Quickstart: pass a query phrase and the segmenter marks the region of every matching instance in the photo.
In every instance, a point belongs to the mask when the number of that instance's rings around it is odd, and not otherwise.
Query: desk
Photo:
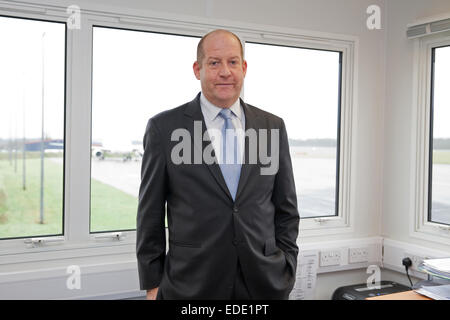
[[[425,296],[419,294],[412,290],[408,291],[391,294],[374,297],[366,298],[366,300],[432,300],[432,299]]]

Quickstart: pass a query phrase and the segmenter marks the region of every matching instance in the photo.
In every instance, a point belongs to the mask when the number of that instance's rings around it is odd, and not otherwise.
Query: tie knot
[[[228,108],[224,109],[222,109],[219,114],[222,118],[227,119],[231,119],[231,110]]]

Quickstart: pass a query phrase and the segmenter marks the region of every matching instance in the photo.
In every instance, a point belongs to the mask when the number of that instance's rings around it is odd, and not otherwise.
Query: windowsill
[[[68,259],[74,259],[99,256],[112,255],[117,255],[133,253],[135,249],[135,235],[133,231],[133,234],[129,234],[122,240],[103,239],[99,240],[92,239],[86,242],[72,243],[63,242],[47,243],[33,247],[27,247],[23,240],[14,240],[14,249],[8,248],[6,243],[1,244],[5,246],[0,252],[0,271],[2,266],[19,263],[28,263],[54,261]]]

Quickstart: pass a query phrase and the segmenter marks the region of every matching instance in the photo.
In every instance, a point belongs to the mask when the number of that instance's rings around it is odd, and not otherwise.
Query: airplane
[[[103,143],[97,141],[93,141],[91,149],[91,156],[98,160],[115,160],[119,159],[124,162],[129,161],[140,161],[142,158],[144,150],[143,151],[143,146],[141,141],[132,141],[126,144],[109,144],[103,145]]]

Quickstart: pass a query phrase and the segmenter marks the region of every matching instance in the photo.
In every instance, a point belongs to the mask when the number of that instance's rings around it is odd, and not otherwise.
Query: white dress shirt
[[[216,138],[212,138],[216,136],[216,133],[221,132],[224,125],[225,121],[219,114],[223,108],[216,106],[207,100],[205,96],[201,92],[200,101],[201,111],[202,111],[209,137],[212,139],[212,143],[218,162],[221,158],[221,141],[219,140],[220,136]],[[230,107],[232,118],[232,122],[237,132],[237,137],[239,154],[242,162],[244,156],[245,130],[245,116],[243,108],[240,103],[239,97],[234,104]]]

